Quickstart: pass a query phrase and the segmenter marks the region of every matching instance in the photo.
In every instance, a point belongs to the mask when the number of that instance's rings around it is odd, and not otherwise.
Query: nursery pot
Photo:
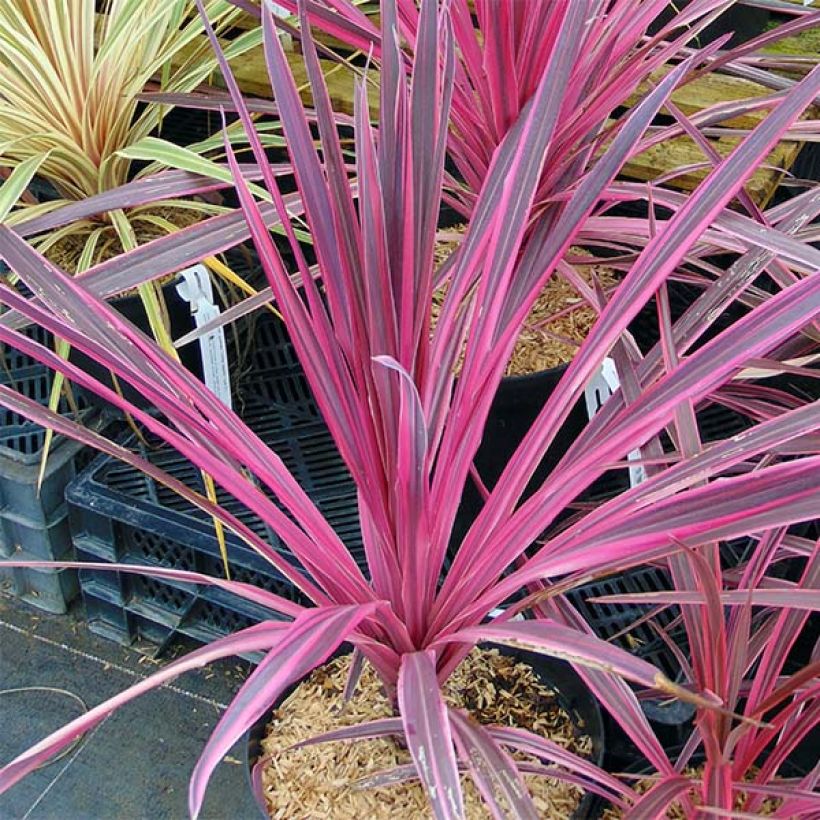
[[[737,46],[754,38],[763,33],[770,18],[769,10],[735,3],[720,15],[715,21],[705,28],[698,38],[701,45],[706,45],[724,34],[732,33],[732,37],[725,47]],[[676,0],[659,17],[649,28],[649,33],[654,34],[671,20],[684,8],[690,4],[692,0]]]
[[[597,701],[568,663],[526,650],[502,646],[484,645],[488,648],[498,649],[501,654],[514,658],[531,666],[541,680],[556,692],[558,703],[570,716],[574,724],[585,734],[592,740],[592,753],[589,759],[597,765],[602,765],[605,743],[602,718]],[[302,681],[298,681],[283,692],[268,712],[253,725],[245,737],[245,764],[248,786],[256,801],[256,792],[253,786],[253,768],[262,755],[262,743],[273,714]],[[583,796],[571,818],[575,820],[584,820],[589,817],[595,795],[588,793]],[[258,804],[260,817],[268,818],[265,807]],[[350,652],[350,647],[346,646],[333,657]]]
[[[492,490],[507,464],[567,369],[567,364],[538,372],[502,378],[488,415],[481,443],[473,461],[486,488]],[[521,499],[526,500],[544,481],[586,426],[589,420],[585,397],[581,396],[562,425],[524,492]],[[482,496],[472,480],[467,479],[451,540],[451,550],[455,551],[483,506]],[[645,353],[659,340],[656,308],[653,300],[637,315],[628,328],[639,348]],[[584,501],[606,500],[630,488],[629,478],[625,469],[605,473],[586,490],[582,497]],[[731,411],[719,408],[704,420],[709,429],[700,430],[707,438],[735,434],[739,417]],[[667,284],[673,322],[681,316],[700,292],[688,284],[672,281]],[[698,344],[704,344],[744,313],[742,309],[732,308],[719,318]],[[596,384],[591,400],[600,407],[608,397],[608,392],[602,395]],[[559,512],[551,527],[569,517],[570,510]]]
[[[487,489],[492,490],[512,456],[563,376],[569,365],[562,365],[530,374],[506,376],[502,378],[488,414],[481,443],[474,459],[477,471]],[[524,491],[522,498],[526,499],[541,485],[585,427],[589,420],[585,397],[582,395],[572,408]],[[482,496],[472,479],[467,479],[451,540],[451,549],[455,551],[483,506]],[[629,488],[629,481],[625,471],[612,471],[601,476],[584,494],[587,499],[608,498]],[[657,321],[651,306],[639,314],[628,328],[641,348],[647,350],[657,339]],[[682,312],[688,304],[689,295],[677,291],[670,291],[674,306]],[[600,406],[608,396],[595,391],[594,402]],[[571,511],[562,511],[551,525],[559,524]]]
[[[487,418],[481,443],[474,460],[477,471],[486,487],[492,490],[511,457],[552,393],[566,370],[566,364],[536,373],[504,377],[499,386]],[[573,408],[537,469],[524,494],[525,499],[540,486],[578,435],[582,432],[588,420],[583,398]],[[472,480],[467,480],[454,529],[452,544],[458,546],[483,505],[481,494]]]
[[[180,338],[195,328],[190,306],[177,292],[177,279],[173,278],[160,288],[168,313],[171,337],[175,339]],[[127,320],[152,339],[153,337],[147,314],[141,298],[136,292],[110,299],[108,303]],[[94,378],[111,387],[112,379],[109,370],[82,352],[72,349],[70,356],[70,360]],[[178,350],[182,364],[198,378],[202,378],[202,364],[198,344],[194,342]],[[120,387],[126,399],[133,404],[141,408],[149,406],[147,400],[139,392],[120,380]],[[92,403],[99,405],[108,405],[95,394],[90,394]]]

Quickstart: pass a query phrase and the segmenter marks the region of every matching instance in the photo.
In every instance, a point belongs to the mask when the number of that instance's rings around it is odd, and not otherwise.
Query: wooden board
[[[261,48],[255,49],[238,59],[233,67],[234,73],[239,86],[245,93],[268,98],[272,94],[263,52]],[[344,64],[335,64],[328,60],[320,60],[325,77],[331,102],[336,112],[352,114],[355,84],[359,76]],[[313,104],[303,57],[299,53],[288,51],[287,57],[302,99],[308,105]],[[371,81],[378,78],[378,73],[370,71],[368,85],[368,97],[372,112],[378,109],[378,87]]]
[[[688,116],[721,102],[742,100],[767,95],[770,91],[756,83],[726,75],[712,74],[700,78],[678,89],[673,96],[673,102]],[[706,156],[689,138],[681,137],[652,148],[629,162],[624,170],[624,178],[642,181],[655,180],[676,168],[706,163]],[[763,206],[770,200],[785,171],[794,163],[801,146],[798,142],[783,141],[770,155],[765,166],[758,170],[747,184],[747,189],[757,203]],[[233,67],[237,81],[245,94],[269,98],[271,93],[263,51],[260,46],[236,60]],[[354,72],[346,66],[321,60],[334,110],[348,114],[353,113]],[[309,106],[312,102],[303,57],[295,51],[290,51],[288,59],[303,100]],[[680,190],[692,190],[708,173],[707,169],[687,173],[668,182],[670,186]],[[741,128],[753,128],[766,115],[758,112],[737,117],[725,124]],[[376,113],[378,105],[377,72],[371,72],[368,84],[368,96],[371,112]],[[712,139],[713,145],[723,157],[739,144],[737,138],[723,137]],[[806,114],[812,117],[817,116],[816,110]]]
[[[772,92],[755,82],[720,74],[712,74],[700,78],[678,89],[672,96],[672,100],[683,113],[689,116],[719,103],[767,96]],[[708,160],[704,153],[689,137],[680,137],[653,147],[629,162],[624,171],[624,177],[641,181],[653,180],[663,176],[676,168],[702,164]],[[771,198],[786,170],[794,163],[802,145],[798,142],[784,140],[771,152],[764,165],[751,177],[745,187],[757,204],[765,206]],[[684,174],[669,181],[669,186],[682,190],[693,190],[710,171],[705,168]],[[754,128],[768,113],[764,111],[746,114],[726,121],[725,125],[741,128]],[[712,144],[721,156],[727,156],[739,143],[741,139],[733,137],[710,138]],[[804,116],[808,118],[818,115],[816,109],[812,109]]]
[[[654,146],[629,162],[626,166],[623,177],[640,181],[654,180],[677,167],[697,165],[705,162],[705,154],[690,138],[680,137]],[[782,141],[767,158],[766,166],[757,170],[746,184],[746,189],[758,205],[765,206],[772,196],[784,173],[794,162],[801,147],[799,143]],[[703,180],[710,169],[705,169],[689,172],[670,181],[669,186],[680,190],[691,191]],[[739,143],[738,138],[721,138],[711,141],[722,157],[728,155]]]

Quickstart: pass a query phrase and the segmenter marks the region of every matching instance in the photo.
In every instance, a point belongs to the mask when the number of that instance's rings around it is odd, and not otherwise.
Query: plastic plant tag
[[[227,406],[231,408],[231,388],[224,328],[219,328],[202,336],[199,341],[204,381],[207,387]],[[189,303],[196,326],[200,327],[221,313],[219,307],[215,304],[212,285],[207,269],[204,265],[198,264],[180,272],[176,288],[181,298]]]
[[[489,614],[490,618],[494,619],[504,614],[506,610],[503,606],[492,610]],[[519,613],[515,615],[509,620],[516,621],[523,621],[524,617],[523,613]]]
[[[607,356],[596,374],[591,379],[585,390],[585,399],[588,418],[591,419],[603,406],[606,401],[620,386],[617,370],[613,359]],[[645,480],[647,476],[644,466],[629,467],[629,478],[631,487],[636,486]],[[639,461],[641,457],[639,450],[634,450],[628,454],[628,461]]]

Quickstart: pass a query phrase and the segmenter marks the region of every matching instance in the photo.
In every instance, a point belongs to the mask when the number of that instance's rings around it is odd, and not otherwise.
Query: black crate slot
[[[127,465],[100,456],[68,490],[73,540],[82,561],[170,567],[224,578],[223,560],[211,517],[169,489]],[[250,429],[281,458],[366,572],[358,515],[356,488],[319,413],[280,320],[265,312],[257,316],[250,365],[235,389],[235,406]],[[231,593],[206,585],[187,584],[130,573],[87,569],[79,575],[91,629],[126,644],[145,640],[163,646],[180,634],[203,642],[276,615],[262,606],[249,603]],[[226,538],[231,578],[251,584],[290,599],[301,600],[293,585],[259,554],[226,529]],[[131,434],[123,443],[198,493],[204,491],[201,472],[186,459],[148,435],[144,444]],[[290,563],[297,561],[273,531],[242,503],[218,488],[218,501]]]
[[[16,596],[41,609],[58,614],[64,613],[79,590],[76,571],[50,569],[42,570],[14,568],[4,564],[4,559],[21,561],[70,560],[73,556],[65,494],[66,487],[87,463],[89,449],[77,442],[59,435],[53,437],[42,484],[38,491],[38,480],[46,433],[43,427],[4,407],[0,407],[0,591]],[[1,346],[0,383],[43,406],[48,405],[54,377],[53,372],[33,358],[9,346]],[[64,392],[57,407],[59,412],[99,431],[110,426],[111,420],[91,407],[85,394],[73,386],[70,401]],[[53,337],[41,327],[30,327],[24,332],[40,345],[53,347]]]

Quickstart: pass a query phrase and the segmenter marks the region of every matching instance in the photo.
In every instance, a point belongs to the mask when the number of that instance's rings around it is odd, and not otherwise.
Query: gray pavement
[[[164,689],[157,690],[125,706],[57,761],[32,774],[0,797],[0,820],[138,820],[180,820],[187,816],[187,779],[209,733],[250,667],[246,661],[238,659],[186,674]],[[158,662],[145,655],[90,633],[78,614],[52,617],[14,599],[0,595],[0,764],[5,762],[89,706],[95,705],[156,670]],[[220,765],[212,781],[202,816],[214,820],[256,820],[259,816],[246,785],[242,748],[234,748]]]

